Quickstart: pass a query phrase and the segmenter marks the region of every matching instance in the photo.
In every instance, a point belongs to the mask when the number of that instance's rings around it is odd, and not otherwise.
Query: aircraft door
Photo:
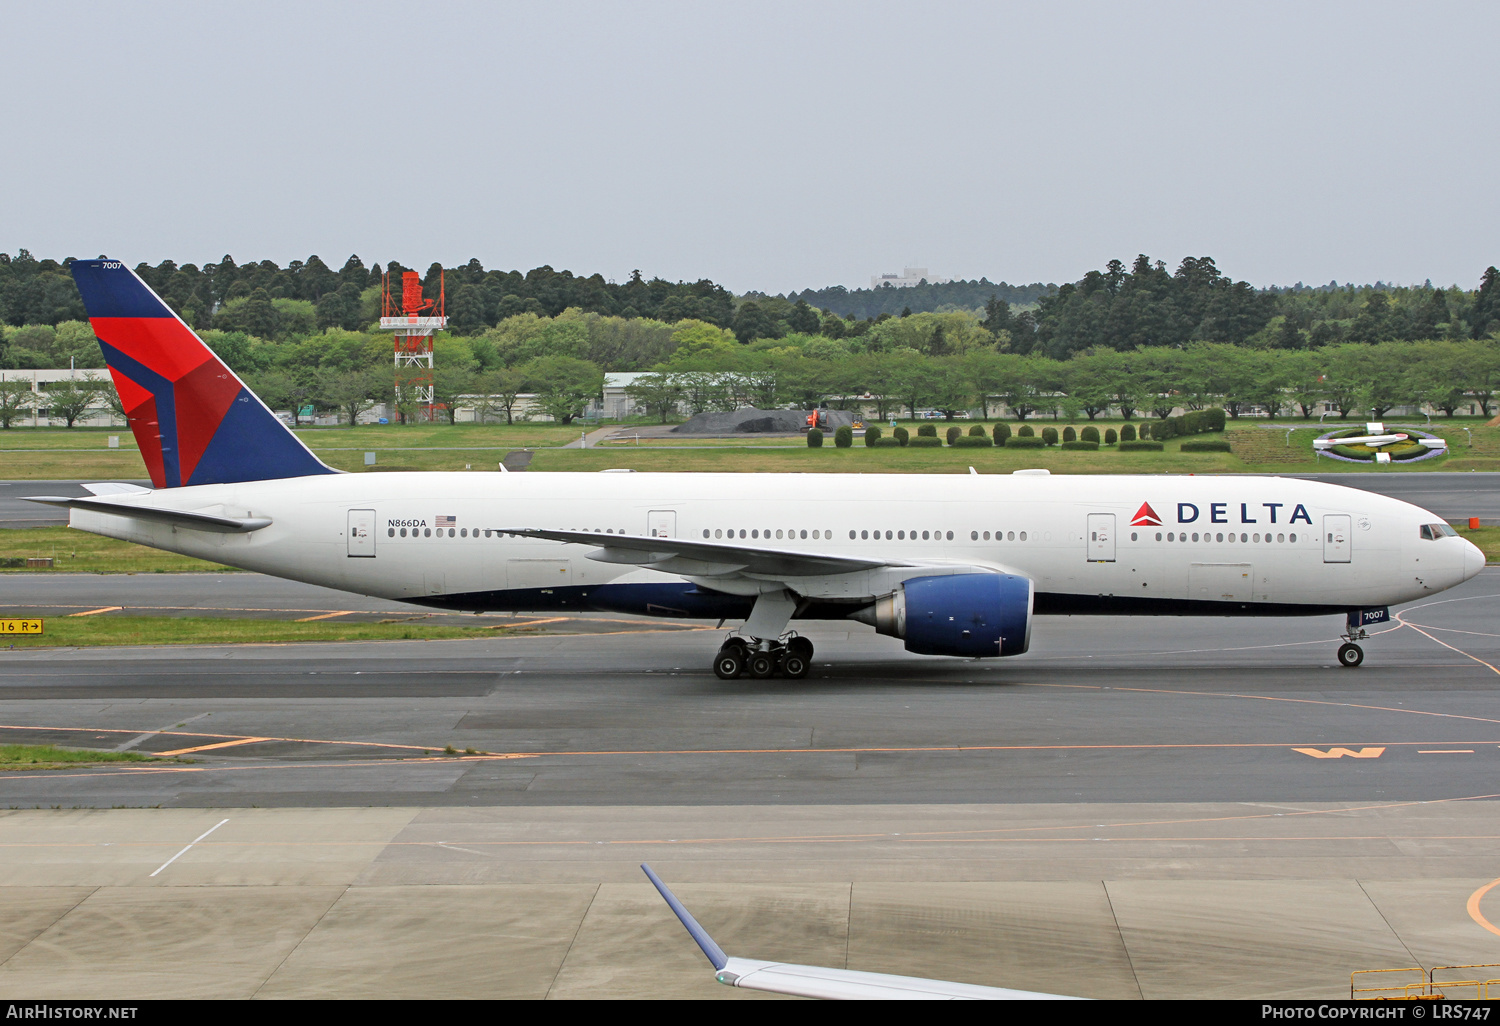
[[[671,538],[675,537],[676,519],[676,511],[666,510],[667,511],[653,510],[648,513],[648,537],[658,537]]]
[[[1091,562],[1114,562],[1116,558],[1115,535],[1115,514],[1088,514],[1087,519],[1087,559]]]
[[[375,535],[375,510],[349,510],[347,521],[347,556],[352,557],[374,557],[376,540]]]
[[[1323,520],[1323,562],[1328,563],[1347,563],[1351,561],[1351,515],[1324,515]]]

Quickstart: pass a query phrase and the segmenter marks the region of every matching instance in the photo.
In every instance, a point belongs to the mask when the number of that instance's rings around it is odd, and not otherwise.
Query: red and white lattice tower
[[[439,297],[435,300],[424,299],[421,278],[415,271],[403,271],[399,297],[393,294],[389,272],[383,279],[381,328],[394,332],[394,363],[397,404],[416,402],[423,410],[422,418],[431,422],[438,411],[434,403],[433,334],[446,327],[444,277],[440,271]]]

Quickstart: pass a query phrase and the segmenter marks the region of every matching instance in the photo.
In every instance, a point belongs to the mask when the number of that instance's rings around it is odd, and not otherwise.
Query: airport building
[[[900,275],[892,273],[871,276],[871,289],[888,287],[899,288],[916,286],[923,283],[930,284],[946,284],[952,282],[951,278],[931,276],[928,268],[905,267]]]

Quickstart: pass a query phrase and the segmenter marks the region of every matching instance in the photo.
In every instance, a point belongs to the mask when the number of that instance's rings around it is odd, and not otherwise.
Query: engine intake
[[[921,654],[981,657],[1018,655],[1028,650],[1033,598],[1033,582],[1027,577],[1005,574],[961,574],[907,579],[895,592],[852,614],[851,618],[873,625],[879,633],[904,639],[906,650]]]

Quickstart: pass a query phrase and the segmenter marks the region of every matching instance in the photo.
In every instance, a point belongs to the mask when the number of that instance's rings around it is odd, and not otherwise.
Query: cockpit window
[[[1448,523],[1439,523],[1435,524],[1425,524],[1420,526],[1420,537],[1424,540],[1435,540],[1442,537],[1456,537],[1457,533]]]

